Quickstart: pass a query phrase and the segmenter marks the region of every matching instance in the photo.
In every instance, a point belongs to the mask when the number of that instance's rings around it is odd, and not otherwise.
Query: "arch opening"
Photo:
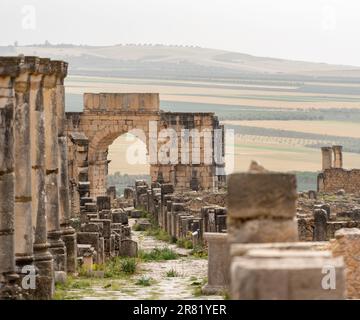
[[[150,182],[150,165],[148,159],[148,155],[146,143],[137,136],[130,132],[126,132],[117,136],[107,148],[107,158],[108,164],[106,181],[108,186],[115,186],[118,194],[122,194],[125,187],[134,185],[136,179],[142,179]]]

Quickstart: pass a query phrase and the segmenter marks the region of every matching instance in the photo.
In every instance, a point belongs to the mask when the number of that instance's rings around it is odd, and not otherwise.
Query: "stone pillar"
[[[50,59],[45,59],[33,58],[35,66],[34,72],[31,76],[30,89],[30,133],[32,141],[31,158],[32,208],[32,224],[35,231],[34,238],[34,263],[38,271],[38,274],[35,293],[34,295],[36,299],[51,299],[54,289],[54,277],[53,258],[49,250],[49,245],[47,241],[47,223],[45,199],[45,125],[44,112],[43,89],[43,82],[45,75],[50,72]]]
[[[343,166],[342,148],[342,146],[338,145],[332,147],[334,155],[334,168],[342,168]]]
[[[71,273],[76,273],[76,258],[77,254],[76,245],[76,238],[75,231],[70,224],[71,213],[70,208],[69,183],[68,166],[68,153],[67,138],[65,134],[65,94],[63,82],[65,77],[67,74],[67,63],[60,61],[54,61],[57,76],[56,89],[56,109],[58,133],[59,159],[58,158],[59,170],[59,216],[62,235],[62,240],[64,241],[66,248],[66,263],[67,271]]]
[[[14,206],[15,214],[15,252],[17,272],[21,279],[24,274],[22,272],[23,267],[33,265],[33,240],[32,217],[32,199],[31,176],[31,145],[30,122],[30,80],[32,69],[35,68],[35,60],[26,59],[21,65],[20,74],[14,80],[15,95],[14,134],[14,156],[15,178],[15,202]]]
[[[43,97],[44,101],[45,127],[45,159],[46,175],[45,179],[46,199],[46,210],[48,239],[50,247],[50,252],[52,253],[54,260],[54,271],[66,271],[66,248],[64,243],[61,238],[62,234],[60,227],[60,222],[59,183],[59,156],[58,133],[56,88],[58,75],[56,71],[57,63],[55,62],[51,62],[51,72],[44,77]]]
[[[102,196],[106,195],[106,187],[107,189],[106,181],[108,166],[107,151],[98,150],[95,152],[89,151],[89,163],[88,176],[90,183],[90,196],[95,198],[98,196]]]
[[[322,154],[322,169],[323,171],[332,167],[332,148],[330,147],[323,147],[321,148]]]
[[[77,255],[76,246],[76,236],[74,228],[71,227],[70,222],[71,215],[70,210],[69,185],[67,171],[68,173],[67,156],[67,150],[66,137],[58,137],[59,142],[60,162],[60,187],[59,191],[60,199],[60,222],[62,233],[62,238],[64,242],[66,247],[67,259],[67,272],[74,273],[76,272],[76,259]]]
[[[323,173],[319,173],[317,177],[317,192],[323,192],[324,190],[324,175]]]
[[[327,239],[327,212],[323,209],[318,209],[314,210],[314,226],[313,241],[326,241]]]
[[[360,299],[360,263],[359,259],[360,255],[360,230],[357,228],[345,228],[339,230],[335,232],[335,240],[331,244],[332,250],[334,256],[343,256],[345,264],[346,280],[346,298],[351,299]]]
[[[229,284],[229,272],[228,267],[230,264],[229,257],[229,244],[227,240],[227,233],[205,233],[204,237],[208,244],[208,282],[202,289],[203,294],[220,294],[224,292]]]
[[[14,163],[14,114],[15,110],[14,103],[14,95],[13,80],[19,73],[19,69],[20,59],[11,57],[7,58],[3,57],[0,60],[0,155],[0,193],[1,197],[0,206],[0,299],[16,299],[18,294],[17,287],[15,283],[19,276],[15,272],[14,227],[14,202],[15,198]]]

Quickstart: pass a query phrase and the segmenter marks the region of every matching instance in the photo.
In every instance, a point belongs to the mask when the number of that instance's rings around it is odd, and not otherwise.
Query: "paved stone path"
[[[155,248],[169,247],[178,253],[180,258],[174,260],[143,262],[139,263],[137,273],[124,279],[113,279],[109,278],[99,279],[91,279],[91,285],[81,289],[73,289],[67,292],[65,299],[81,299],[85,300],[102,299],[114,300],[139,299],[144,300],[149,299],[153,300],[162,299],[199,299],[203,300],[212,299],[224,299],[221,295],[205,296],[201,294],[200,289],[206,280],[207,272],[207,260],[195,257],[190,254],[190,250],[179,248],[175,245],[160,241],[139,231],[132,231],[132,239],[138,242],[139,250],[150,251]],[[150,279],[150,286],[137,285],[137,281],[142,278]],[[176,277],[170,277],[167,276],[167,271],[175,271]],[[133,225],[133,220],[129,222]]]

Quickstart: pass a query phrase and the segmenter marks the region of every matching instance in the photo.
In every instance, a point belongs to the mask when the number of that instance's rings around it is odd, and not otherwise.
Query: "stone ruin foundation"
[[[334,146],[330,147],[321,147],[322,155],[322,172],[318,175],[317,188],[317,192],[335,192],[341,189],[348,193],[358,193],[360,189],[360,169],[355,169],[347,170],[343,168],[343,163],[342,146]],[[334,154],[334,158],[332,157]]]

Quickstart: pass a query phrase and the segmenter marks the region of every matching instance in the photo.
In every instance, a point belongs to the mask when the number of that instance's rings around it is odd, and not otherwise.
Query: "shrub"
[[[208,257],[208,253],[207,249],[199,245],[196,245],[193,249],[190,254],[198,258],[202,258],[206,259]]]
[[[135,258],[125,258],[115,257],[107,262],[104,269],[105,273],[105,277],[120,277],[125,275],[132,274],[136,272],[137,262]]]
[[[135,284],[137,285],[144,286],[150,286],[151,284],[151,280],[153,280],[149,277],[141,276],[143,277],[139,278]]]
[[[121,261],[121,271],[127,274],[134,274],[136,270],[137,263],[135,258],[126,258],[122,260]]]
[[[185,239],[178,239],[177,242],[176,242],[179,247],[187,249],[191,249],[193,248],[193,244],[191,240]]]
[[[167,277],[177,277],[179,276],[178,272],[174,269],[171,269],[167,271],[166,274]]]
[[[178,258],[178,256],[176,252],[175,252],[171,249],[167,247],[163,247],[165,248],[156,248],[152,250],[149,252],[140,251],[139,254],[140,259],[144,261],[151,261],[170,260],[174,260]]]
[[[149,229],[145,232],[145,235],[149,236],[153,236],[154,237],[158,240],[165,241],[165,242],[169,242],[170,241],[170,237],[168,233],[167,232],[163,230],[158,227],[153,227]]]
[[[135,231],[141,231],[141,228],[139,224],[137,223],[133,225],[132,229]]]

